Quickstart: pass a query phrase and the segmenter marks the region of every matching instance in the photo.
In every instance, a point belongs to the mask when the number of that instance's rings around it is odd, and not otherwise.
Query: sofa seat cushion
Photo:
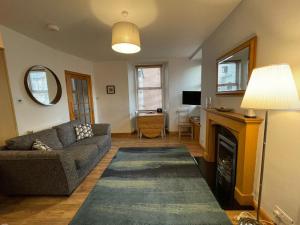
[[[76,169],[79,170],[83,169],[93,164],[94,160],[96,159],[99,154],[99,151],[97,145],[93,144],[89,145],[75,146],[73,146],[68,147],[64,150],[68,151],[68,152],[74,160],[75,161]]]
[[[109,136],[108,135],[104,135],[102,136],[95,136],[81,140],[73,144],[72,146],[78,146],[85,145],[96,144],[98,147],[100,149],[107,145],[108,145],[109,140]]]
[[[64,148],[58,137],[55,129],[49,129],[30,134],[20,136],[13,138],[12,138],[6,141],[6,148],[10,150],[32,150],[32,146],[34,142],[38,139],[39,140],[48,146],[53,149],[60,149]]]
[[[75,127],[80,124],[80,121],[76,120],[74,120],[54,127],[57,131],[58,138],[59,138],[64,147],[68,146],[76,142],[76,138]]]

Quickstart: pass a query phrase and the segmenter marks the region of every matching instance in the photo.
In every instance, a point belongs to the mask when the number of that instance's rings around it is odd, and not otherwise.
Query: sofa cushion
[[[36,139],[33,144],[32,147],[33,150],[40,150],[44,152],[50,151],[54,150],[52,148],[45,144],[41,141],[38,139]]]
[[[75,127],[76,139],[77,141],[87,138],[94,136],[91,124],[80,124]]]
[[[64,147],[68,146],[76,142],[76,138],[75,127],[80,124],[80,121],[76,120],[74,120],[54,127],[57,131],[58,138],[59,138]]]
[[[109,140],[109,136],[108,135],[104,135],[102,136],[95,136],[81,140],[73,144],[72,146],[77,146],[86,145],[95,144],[99,147],[97,148],[102,148],[107,145]]]
[[[89,144],[91,145],[72,146],[66,148],[66,150],[68,150],[75,162],[76,168],[78,170],[84,169],[85,168],[89,165],[93,163],[99,153],[99,152],[98,148],[96,144]]]
[[[14,150],[32,150],[32,146],[35,140],[37,139],[41,141],[48,146],[53,149],[62,149],[63,145],[62,144],[58,138],[57,133],[55,129],[49,129],[26,135],[20,136],[13,138],[10,139],[6,141],[6,145],[7,149]]]

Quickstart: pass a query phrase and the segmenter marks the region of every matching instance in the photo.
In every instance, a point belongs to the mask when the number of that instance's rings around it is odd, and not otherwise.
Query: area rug
[[[121,148],[110,164],[85,201],[70,224],[73,225],[226,225],[231,223],[225,213],[218,204],[205,181],[202,177],[194,160],[185,148],[169,148]]]

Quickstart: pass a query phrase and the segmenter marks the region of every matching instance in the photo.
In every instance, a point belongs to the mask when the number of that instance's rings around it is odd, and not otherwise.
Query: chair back
[[[177,115],[178,125],[183,124],[189,123],[189,112],[186,110],[182,111],[177,111]]]

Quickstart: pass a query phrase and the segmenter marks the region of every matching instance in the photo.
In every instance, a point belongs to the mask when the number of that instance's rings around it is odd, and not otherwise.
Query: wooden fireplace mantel
[[[236,138],[238,143],[237,158],[237,163],[236,180],[235,191],[234,195],[236,200],[242,205],[251,205],[253,202],[253,189],[256,157],[258,133],[260,125],[264,120],[260,118],[246,118],[241,114],[230,112],[220,112],[214,109],[206,109],[206,147],[204,151],[204,159],[209,162],[215,162],[216,158],[215,153],[215,131],[216,125],[220,125],[230,130]]]

